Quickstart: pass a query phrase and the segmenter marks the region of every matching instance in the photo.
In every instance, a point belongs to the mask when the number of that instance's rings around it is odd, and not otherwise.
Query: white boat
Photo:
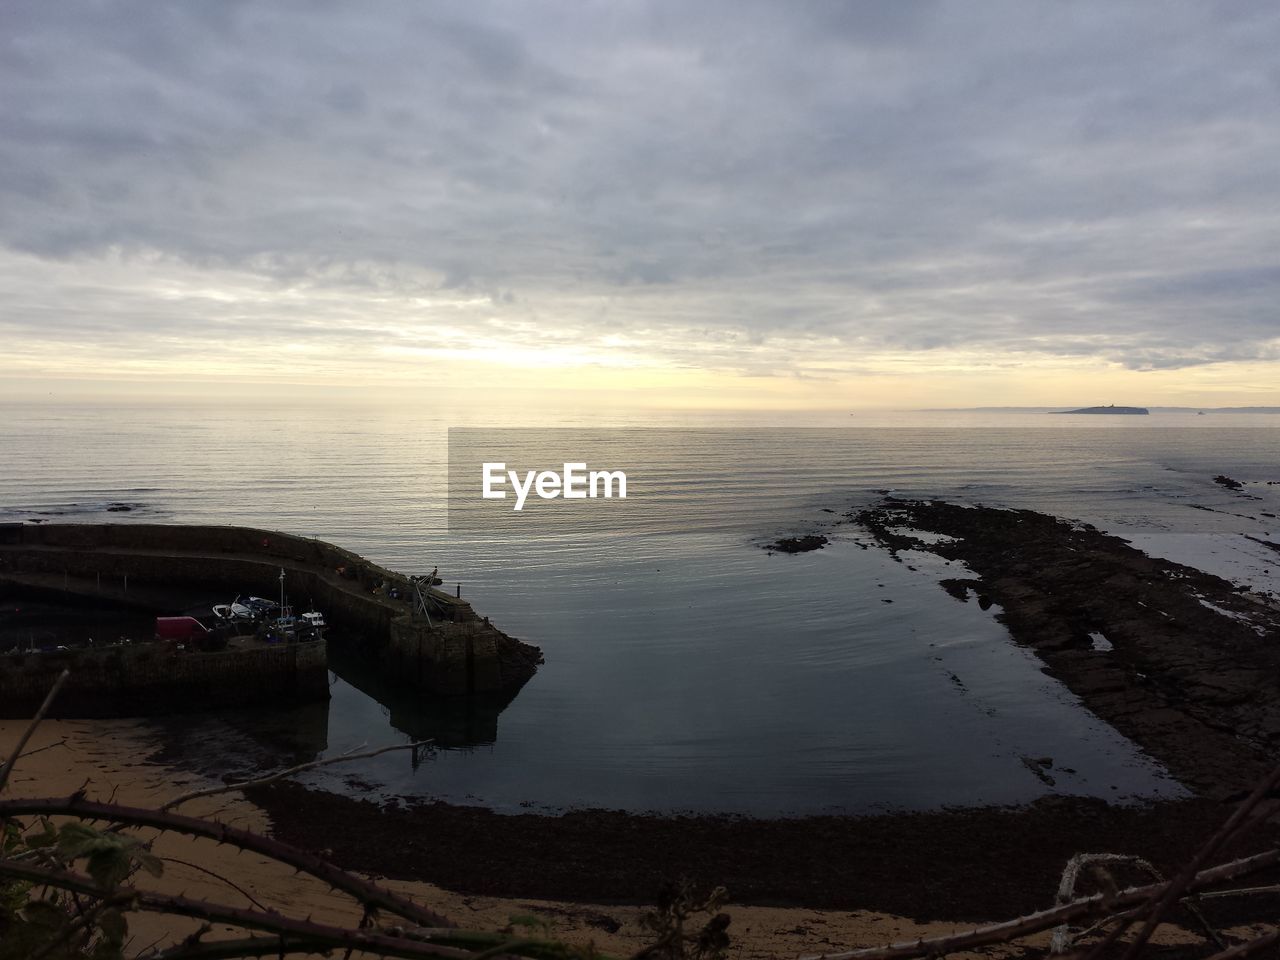
[[[217,604],[212,606],[212,614],[219,619],[224,621],[243,620],[253,620],[257,618],[257,613],[249,607],[238,602],[233,602],[229,604]]]
[[[250,596],[243,601],[245,606],[254,611],[258,615],[266,616],[275,613],[281,609],[280,604],[275,601],[255,596]]]
[[[298,619],[305,625],[318,630],[323,628],[327,625],[322,614],[317,611],[309,611],[301,614]]]

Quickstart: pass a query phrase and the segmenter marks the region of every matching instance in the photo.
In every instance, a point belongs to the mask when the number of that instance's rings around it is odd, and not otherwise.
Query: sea
[[[236,777],[314,758],[415,741],[429,745],[312,771],[303,780],[314,788],[394,802],[439,801],[552,814],[583,807],[646,812],[790,816],[1024,803],[1050,793],[1101,797],[1119,804],[1186,795],[1161,766],[1092,713],[1008,635],[993,609],[956,601],[937,584],[964,571],[926,552],[894,562],[847,515],[888,495],[1035,509],[1095,525],[1153,553],[1280,594],[1280,556],[1260,540],[1280,541],[1280,414],[1154,412],[1149,416],[1057,416],[1042,410],[789,413],[427,410],[411,405],[316,401],[303,403],[0,403],[0,521],[239,524],[327,539],[407,574],[432,571],[505,631],[542,648],[546,663],[510,701],[440,701],[399,687],[334,651],[330,702],[302,708],[228,711],[146,721],[158,757],[213,778]],[[646,452],[630,467],[631,499],[647,503],[642,524],[504,522],[490,527],[449,523],[449,431],[497,429],[616,432],[621,468],[638,444]],[[775,539],[811,533],[829,537],[825,549],[789,556],[765,549]]]

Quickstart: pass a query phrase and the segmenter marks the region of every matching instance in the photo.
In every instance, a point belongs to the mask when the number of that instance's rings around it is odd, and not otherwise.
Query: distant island
[[[1097,406],[1064,411],[1050,411],[1061,414],[1093,414],[1116,415],[1148,415],[1150,411],[1146,408],[1109,405],[1110,406]]]

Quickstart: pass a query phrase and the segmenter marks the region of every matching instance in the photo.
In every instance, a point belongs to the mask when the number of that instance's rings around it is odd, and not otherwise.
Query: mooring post
[[[456,586],[456,597],[460,599],[461,593],[461,586],[459,582]]]

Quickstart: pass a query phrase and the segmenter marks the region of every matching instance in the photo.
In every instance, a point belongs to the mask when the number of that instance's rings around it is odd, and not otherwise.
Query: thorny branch
[[[812,955],[800,960],[905,960],[909,958],[943,955],[961,950],[1009,942],[1067,923],[1089,918],[1099,918],[1146,903],[1154,896],[1160,896],[1171,884],[1166,882],[1118,891],[1115,895],[1097,894],[1011,920],[975,928],[962,933],[843,952]],[[1196,874],[1185,888],[1193,891],[1280,864],[1280,849],[1272,849],[1258,854],[1219,865]]]
[[[335,948],[348,946],[389,956],[415,959],[426,957],[454,960],[469,960],[474,955],[468,950],[437,944],[390,937],[376,932],[355,930],[291,918],[273,911],[258,911],[179,896],[146,891],[135,888],[119,888],[112,897],[125,901],[134,909],[188,917],[306,939]],[[54,870],[0,859],[0,874],[38,884],[43,884],[90,897],[101,897],[104,891],[92,878],[67,871]]]
[[[1260,781],[1252,792],[1233,812],[1221,828],[1208,839],[1161,894],[1150,901],[1139,915],[1145,918],[1144,924],[1125,951],[1124,960],[1132,960],[1145,945],[1167,911],[1186,889],[1197,871],[1224,847],[1246,835],[1264,818],[1252,817],[1253,812],[1280,783],[1280,765]],[[1099,958],[1130,928],[1130,921],[1124,921],[1090,952],[1089,960]]]
[[[94,802],[74,796],[65,798],[25,799],[0,801],[0,819],[21,815],[69,816],[87,820],[111,821],[165,830],[227,843],[281,862],[317,878],[365,903],[425,926],[446,927],[457,926],[451,920],[380,887],[354,876],[313,855],[252,832],[217,822],[155,810]]]

